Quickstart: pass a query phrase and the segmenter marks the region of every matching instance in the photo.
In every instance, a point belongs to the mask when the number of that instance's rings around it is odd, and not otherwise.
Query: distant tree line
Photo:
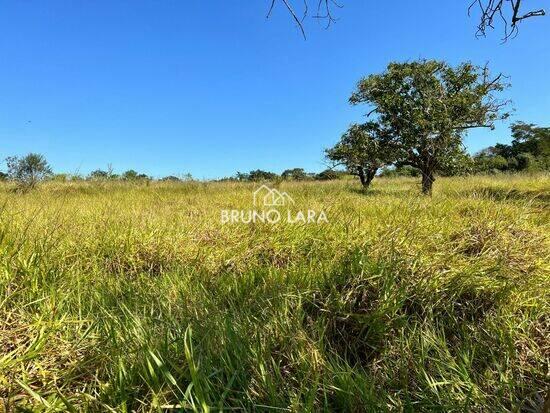
[[[110,166],[105,170],[97,169],[85,176],[77,174],[66,174],[62,173],[54,174],[51,167],[43,155],[35,153],[30,153],[22,157],[12,156],[5,159],[6,167],[6,172],[0,170],[0,181],[10,181],[15,183],[18,190],[27,190],[32,189],[39,183],[46,180],[59,181],[112,181],[147,182],[156,180],[150,176],[131,169],[119,174],[114,173]],[[158,181],[188,181],[194,178],[189,174],[185,174],[181,176],[168,176],[158,179]]]
[[[364,131],[372,131],[373,125],[353,125],[343,136],[339,143],[326,151],[328,159],[338,160],[346,167],[342,170],[331,168],[318,173],[307,172],[302,168],[285,169],[281,174],[258,169],[245,173],[237,172],[235,176],[220,179],[217,181],[255,182],[285,180],[283,181],[316,181],[337,180],[350,175],[357,176],[362,184],[367,187],[375,176],[386,178],[399,177],[422,177],[422,172],[419,168],[398,162],[394,164],[384,161],[389,155],[385,153],[383,148],[376,146],[376,140],[365,138]],[[546,171],[550,171],[550,128],[519,122],[511,125],[512,140],[510,144],[498,144],[485,148],[472,156],[460,151],[461,156],[455,157],[452,164],[438,170],[438,174],[444,176]],[[131,169],[119,174],[114,173],[110,166],[107,170],[97,169],[86,175],[55,174],[43,155],[31,153],[23,157],[6,157],[7,172],[0,171],[0,181],[15,181],[20,189],[32,189],[43,180],[69,181],[88,180],[86,181],[173,182],[192,181],[193,177],[190,173],[179,176],[170,175],[157,179]]]
[[[100,169],[94,170],[87,175],[55,174],[43,155],[31,153],[23,157],[10,157],[6,158],[7,172],[0,172],[0,181],[11,181],[16,183],[19,189],[32,189],[40,182],[45,180],[62,181],[112,181],[143,182],[155,181],[164,182],[180,182],[193,180],[192,174],[186,174],[179,176],[170,175],[157,179],[131,169],[119,174],[115,173],[110,165],[106,170]],[[260,170],[254,170],[247,173],[237,172],[235,176],[218,180],[219,181],[227,181],[254,182],[279,180],[296,181],[316,180],[318,181],[339,179],[347,175],[346,171],[327,169],[319,173],[306,172],[303,168],[294,168],[285,170],[281,174]]]
[[[330,169],[323,170],[322,172],[317,173],[307,172],[302,168],[291,168],[283,171],[280,175],[274,172],[259,170],[254,170],[247,173],[238,172],[234,177],[224,178],[219,181],[234,181],[255,182],[280,180],[293,181],[300,181],[315,180],[319,181],[328,180],[334,180],[339,179],[348,174],[346,171]]]
[[[521,122],[517,122],[511,125],[512,141],[510,145],[500,143],[483,149],[472,156],[466,155],[456,164],[454,170],[442,171],[442,175],[448,176],[470,174],[489,174],[506,173],[550,171],[550,128],[538,126]],[[381,177],[421,177],[421,171],[407,165],[395,167],[383,167],[377,175]]]
[[[550,170],[550,127],[540,127],[533,124],[527,124],[519,121],[511,126],[512,141],[510,145],[504,144],[498,144],[484,149],[476,154],[472,158],[472,172],[479,173],[516,172],[523,171],[546,171]]]
[[[156,179],[146,174],[138,172],[132,169],[126,171],[120,174],[114,173],[110,167],[106,170],[98,169],[93,171],[86,177],[78,179],[82,179],[94,181],[110,180],[129,181],[137,182],[152,181],[175,182],[194,180],[191,174],[186,174],[179,176],[171,175]]]
[[[136,171],[132,169],[126,171],[119,175],[115,173],[109,168],[109,170],[104,170],[98,169],[93,171],[88,175],[87,179],[96,180],[117,179],[130,181],[141,180],[151,180],[152,178],[147,175]]]

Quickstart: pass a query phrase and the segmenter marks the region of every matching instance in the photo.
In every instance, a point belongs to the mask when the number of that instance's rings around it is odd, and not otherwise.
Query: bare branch
[[[278,1],[283,4],[300,30],[305,40],[306,36],[303,23],[309,14],[308,0],[303,0],[303,13],[300,19],[294,7],[293,7],[293,0],[271,0],[266,18],[270,17],[275,6]],[[334,7],[340,8],[344,7],[335,0],[319,0],[318,3],[316,13],[312,18],[326,20],[327,22],[326,29],[337,20],[333,15],[331,9]]]
[[[477,28],[477,36],[485,36],[488,29],[495,29],[495,21],[498,17],[502,22],[504,26],[504,36],[503,41],[516,36],[518,32],[518,23],[525,19],[545,15],[544,9],[534,10],[521,14],[522,0],[473,0],[468,9],[468,15],[475,8],[479,9],[480,13],[480,21]]]
[[[471,0],[468,9],[468,15],[471,15],[473,10],[479,10],[480,14],[476,35],[479,36],[485,36],[487,31],[495,28],[496,24],[501,21],[504,28],[504,33],[503,42],[518,35],[518,26],[519,22],[532,17],[545,16],[545,9],[522,11],[523,0]],[[304,38],[306,38],[304,23],[309,14],[309,3],[317,1],[316,13],[310,17],[317,19],[326,20],[326,29],[338,20],[333,16],[333,9],[344,7],[336,0],[302,0],[303,12],[299,18],[299,4],[297,9],[294,5],[299,3],[299,0],[269,0],[268,19],[277,3],[282,3],[287,10],[298,27]]]

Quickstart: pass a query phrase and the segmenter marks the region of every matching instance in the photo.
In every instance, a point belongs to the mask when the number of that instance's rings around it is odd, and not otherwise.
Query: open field
[[[221,224],[220,209],[252,209],[253,183],[160,183],[142,184],[97,182],[47,183],[27,194],[13,194],[5,184],[0,191],[0,410],[145,412],[181,409],[200,411],[230,409],[264,411],[541,411],[549,382],[550,338],[550,178],[546,175],[437,179],[433,198],[420,197],[417,179],[377,179],[369,193],[361,192],[355,180],[274,184],[292,196],[298,209],[325,210],[329,224]]]

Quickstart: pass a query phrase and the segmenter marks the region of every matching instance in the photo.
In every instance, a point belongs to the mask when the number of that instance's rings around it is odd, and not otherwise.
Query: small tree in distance
[[[89,178],[93,180],[101,180],[108,179],[109,177],[109,173],[106,171],[99,169],[93,171],[89,174]]]
[[[236,179],[240,181],[251,181],[255,182],[266,181],[270,181],[279,178],[277,174],[272,172],[260,170],[255,170],[248,172],[250,173],[245,173],[237,172]]]
[[[392,160],[392,151],[390,142],[386,142],[382,135],[378,124],[374,122],[368,122],[364,124],[353,124],[346,133],[342,136],[340,141],[332,148],[326,150],[326,157],[337,165],[341,165],[345,166],[348,172],[353,175],[358,176],[363,187],[368,189],[378,170]]]
[[[127,180],[134,180],[138,179],[138,172],[135,172],[137,171],[130,169],[132,170],[128,170],[121,175],[122,179]]]
[[[326,169],[315,175],[314,178],[315,180],[322,181],[337,180],[342,178],[346,175],[345,171],[336,170],[332,169]]]
[[[307,174],[303,168],[295,168],[291,169],[288,169],[282,172],[281,177],[286,180],[306,180],[310,178],[310,175]]]
[[[41,181],[50,176],[51,176],[52,172],[51,168],[43,155],[34,153],[29,153],[29,154],[21,158],[15,156],[6,158],[8,173],[7,172],[8,177],[18,183],[21,188],[28,189],[32,189]]]
[[[167,176],[166,176],[160,179],[160,181],[167,182],[179,182],[182,180],[179,177],[171,175]]]

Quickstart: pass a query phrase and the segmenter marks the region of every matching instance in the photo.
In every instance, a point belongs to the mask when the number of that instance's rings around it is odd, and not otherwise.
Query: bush
[[[392,167],[387,167],[383,168],[379,176],[382,177],[420,177],[421,173],[418,169],[411,166],[405,165],[406,166]]]
[[[537,161],[536,159],[532,154],[528,153],[519,153],[516,158],[518,167],[518,170],[533,171],[538,169]]]
[[[171,176],[168,176],[161,178],[161,181],[168,182],[179,182],[180,180],[181,179],[175,176],[169,175]]]
[[[43,155],[34,153],[30,153],[23,158],[13,157],[8,157],[6,161],[8,169],[8,177],[17,182],[20,187],[29,188],[29,189],[35,187],[40,182],[52,175],[52,171],[51,168]]]
[[[346,173],[342,171],[338,171],[330,169],[327,169],[315,175],[315,179],[318,180],[334,180],[341,179]]]
[[[310,174],[306,173],[303,168],[292,168],[294,169],[289,169],[284,171],[281,175],[282,178],[288,180],[305,180],[310,178]]]
[[[132,169],[123,173],[121,177],[124,180],[147,180],[151,179],[148,175],[141,173],[141,174]]]
[[[245,173],[237,172],[236,177],[237,181],[251,181],[255,182],[262,181],[269,181],[277,179],[280,176],[275,173],[261,170],[257,169],[259,170],[255,170],[248,172],[250,173]]]
[[[107,172],[100,169],[99,169],[92,171],[89,175],[89,179],[96,180],[108,179],[110,176],[111,175]]]
[[[473,157],[473,171],[476,173],[497,173],[505,171],[509,169],[509,165],[508,160],[504,157],[500,155],[486,155],[485,153],[481,153]]]

